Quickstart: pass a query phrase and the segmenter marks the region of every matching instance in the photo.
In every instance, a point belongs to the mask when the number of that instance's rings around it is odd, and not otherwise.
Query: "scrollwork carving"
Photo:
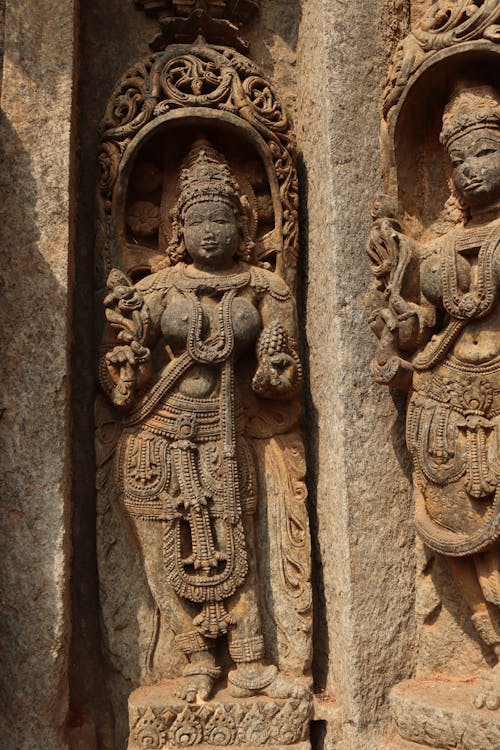
[[[99,196],[101,208],[101,224],[104,237],[104,271],[110,273],[112,262],[113,229],[108,219],[120,166],[125,151],[143,128],[168,112],[189,107],[212,109],[230,113],[248,123],[264,140],[272,157],[278,182],[282,216],[282,235],[279,246],[262,249],[262,259],[272,261],[278,255],[286,278],[293,286],[296,270],[298,234],[298,192],[296,171],[294,166],[296,147],[289,121],[280,104],[272,85],[247,58],[231,49],[222,47],[177,45],[155,54],[129,70],[114,90],[101,125],[101,135]]]
[[[441,50],[463,43],[484,39],[494,44],[500,43],[500,10],[497,0],[485,0],[479,3],[474,0],[435,0],[418,26],[401,42],[396,51],[391,69],[388,75],[384,96],[383,111],[384,117],[388,119],[390,111],[398,102],[410,79],[428,59]]]

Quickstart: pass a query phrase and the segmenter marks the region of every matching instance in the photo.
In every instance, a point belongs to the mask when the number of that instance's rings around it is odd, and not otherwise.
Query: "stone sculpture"
[[[296,252],[296,184],[293,137],[271,87],[249,60],[228,48],[214,47],[197,38],[196,44],[168,47],[129,72],[116,88],[103,124],[99,202],[101,213],[97,261],[107,281],[102,296],[106,320],[99,361],[99,379],[105,398],[98,399],[99,555],[104,624],[108,634],[110,662],[137,687],[129,698],[130,748],[228,745],[306,748],[310,707],[310,556],[305,496],[303,448],[296,424],[302,372],[297,345],[297,323],[293,287]],[[122,585],[138,592],[114,605],[117,595],[110,577],[118,567]],[[131,641],[131,623],[139,620],[146,635]],[[139,556],[129,559],[128,545],[135,546]],[[116,629],[117,608],[126,624]]]
[[[420,747],[492,750],[500,744],[500,566],[499,465],[500,313],[498,304],[500,227],[500,138],[499,51],[500,5],[497,0],[481,2],[436,0],[397,47],[384,91],[381,128],[383,195],[374,201],[368,253],[375,278],[366,297],[369,321],[380,342],[370,368],[375,381],[409,391],[406,416],[406,445],[411,459],[416,532],[416,586],[415,619],[417,630],[413,679],[396,684],[390,692],[391,714],[399,736],[395,738],[394,750],[410,741]]]
[[[237,668],[229,675],[230,693],[239,697],[262,693],[274,697],[300,697],[306,690],[283,676],[274,665],[264,666],[264,646],[259,617],[253,520],[257,498],[254,459],[244,433],[245,417],[240,395],[242,375],[236,374],[242,358],[253,348],[258,362],[250,384],[256,394],[264,398],[290,399],[296,397],[301,379],[301,368],[297,352],[295,310],[288,285],[269,271],[249,265],[251,250],[245,208],[226,161],[206,140],[194,143],[181,169],[172,240],[164,267],[133,286],[122,272],[111,271],[105,302],[110,330],[116,333],[105,346],[109,350],[101,362],[101,385],[117,408],[128,410],[117,452],[117,470],[125,506],[139,540],[151,589],[160,609],[167,611],[180,650],[190,658],[177,694],[191,702],[208,698],[219,672],[212,650],[215,638],[228,633],[230,655]],[[151,351],[161,339],[172,360],[154,369]],[[199,605],[193,618],[193,604]]]
[[[422,244],[410,239],[383,198],[374,204],[374,221],[368,250],[375,278],[367,297],[371,326],[381,341],[371,369],[376,381],[410,390],[407,414],[407,445],[412,459],[417,530],[427,547],[445,556],[471,610],[473,624],[483,642],[500,657],[500,514],[500,452],[500,310],[498,294],[500,275],[500,96],[492,87],[468,81],[459,81],[445,109],[440,139],[452,163],[454,196],[463,215],[459,224],[438,239]],[[475,705],[493,710],[500,708],[500,664],[487,671],[474,696]]]

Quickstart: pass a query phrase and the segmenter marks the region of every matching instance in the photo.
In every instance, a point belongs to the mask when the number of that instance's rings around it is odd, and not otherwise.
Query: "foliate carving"
[[[154,55],[129,70],[114,90],[101,126],[101,134],[99,198],[102,210],[101,219],[102,238],[99,244],[99,260],[104,278],[110,272],[116,243],[116,228],[112,224],[110,216],[113,196],[124,152],[146,125],[153,123],[164,114],[189,107],[202,108],[222,113],[227,112],[247,123],[264,139],[272,158],[278,183],[282,217],[282,236],[270,246],[265,244],[256,250],[259,260],[274,263],[278,255],[287,279],[292,285],[296,274],[298,230],[298,199],[295,163],[296,146],[287,116],[283,110],[272,85],[247,58],[229,48],[192,45],[188,47],[174,46]],[[132,207],[132,217],[127,220],[139,226],[139,234],[147,235],[154,231],[157,215],[153,207],[142,202]],[[260,203],[256,201],[252,223],[259,215],[263,222],[269,214],[269,198],[262,196]]]
[[[455,684],[451,700],[445,683],[441,682],[422,681],[402,683],[393,690],[391,696],[391,706],[397,728],[403,738],[413,743],[418,743],[417,748],[432,743],[432,747],[451,748],[458,750],[496,750],[500,743],[500,717],[498,713],[489,715],[486,722],[484,712],[474,709],[470,702],[470,688],[465,684]]]
[[[435,0],[420,23],[398,46],[388,77],[384,95],[383,114],[387,118],[391,109],[397,104],[410,79],[428,59],[441,50],[461,43],[484,39],[494,44],[500,43],[500,10],[497,0],[484,0],[480,3],[475,0]]]
[[[221,704],[207,703],[202,706],[186,706],[182,708],[178,705],[158,706],[136,709],[137,717],[132,727],[131,735],[136,747],[146,750],[147,748],[188,747],[200,747],[200,750],[214,746],[235,746],[241,747],[272,746],[293,746],[305,740],[307,723],[311,713],[310,703],[306,700],[293,699],[288,701],[280,700],[229,702],[225,701]]]
[[[444,112],[441,138],[452,164],[453,189],[463,211],[462,221],[443,235],[422,243],[411,238],[387,201],[378,199],[368,251],[375,279],[367,296],[370,324],[381,341],[371,369],[376,381],[410,390],[407,417],[407,443],[413,464],[417,530],[427,547],[452,559],[449,566],[467,600],[479,637],[500,656],[498,635],[500,548],[500,303],[500,94],[494,88],[471,81],[458,81]],[[436,3],[432,10],[435,26],[428,24],[427,36],[416,35],[433,49],[438,42],[444,44],[456,34],[492,34],[492,25],[499,15],[498,2],[479,5],[468,3]],[[496,665],[476,688],[475,705],[493,710],[500,708],[500,664]]]
[[[174,720],[169,730],[169,738],[174,746],[179,747],[188,747],[200,744],[203,738],[203,726],[201,718],[205,712],[192,710],[190,707],[186,707]]]
[[[155,750],[164,747],[167,737],[167,726],[163,718],[157,715],[153,712],[152,708],[148,708],[136,723],[133,729],[133,738],[139,747],[149,750]]]

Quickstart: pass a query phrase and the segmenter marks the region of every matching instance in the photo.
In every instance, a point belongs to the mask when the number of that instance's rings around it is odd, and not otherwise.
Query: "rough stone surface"
[[[373,748],[373,737],[388,721],[387,692],[394,683],[411,675],[414,664],[414,539],[403,431],[403,400],[394,394],[384,393],[370,382],[368,364],[373,343],[363,319],[362,300],[369,273],[363,257],[367,234],[370,201],[379,186],[378,137],[381,91],[391,50],[406,28],[409,3],[333,3],[310,0],[303,4],[298,53],[298,141],[303,154],[303,243],[309,248],[303,269],[309,351],[311,400],[307,409],[305,430],[309,438],[309,456],[313,538],[318,538],[314,565],[316,589],[315,679],[339,698],[345,712],[344,740],[339,747]],[[334,746],[327,734],[324,747]]]
[[[68,353],[71,337],[69,321],[72,248],[72,105],[74,65],[74,0],[26,0],[6,3],[2,91],[1,160],[2,219],[0,237],[2,250],[0,324],[3,368],[0,419],[0,438],[2,498],[0,516],[2,567],[0,587],[2,662],[0,677],[0,736],[3,749],[49,748],[59,750],[67,746],[62,736],[68,708],[67,652],[69,639],[68,574],[69,547],[68,510],[69,470]]]
[[[422,543],[417,541],[416,617],[419,635],[416,671],[417,676],[423,678],[438,674],[445,678],[466,679],[477,677],[487,667],[492,655],[482,646],[478,635],[473,628],[470,613],[459,586],[452,578],[445,559],[425,549]]]
[[[403,738],[435,748],[465,750],[496,750],[500,745],[500,717],[497,712],[492,712],[485,709],[478,710],[472,707],[475,683],[463,683],[420,681],[413,681],[398,685],[391,691],[391,705],[396,725]]]

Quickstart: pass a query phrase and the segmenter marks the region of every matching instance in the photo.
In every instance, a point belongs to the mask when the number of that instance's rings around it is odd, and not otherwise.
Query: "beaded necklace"
[[[443,294],[443,304],[450,316],[459,320],[467,320],[485,316],[492,310],[496,297],[496,286],[494,278],[494,260],[496,250],[500,243],[499,225],[482,229],[466,230],[446,243],[441,263],[441,274]],[[459,290],[457,267],[457,251],[471,248],[479,246],[477,274],[477,281],[473,290],[464,293]]]

